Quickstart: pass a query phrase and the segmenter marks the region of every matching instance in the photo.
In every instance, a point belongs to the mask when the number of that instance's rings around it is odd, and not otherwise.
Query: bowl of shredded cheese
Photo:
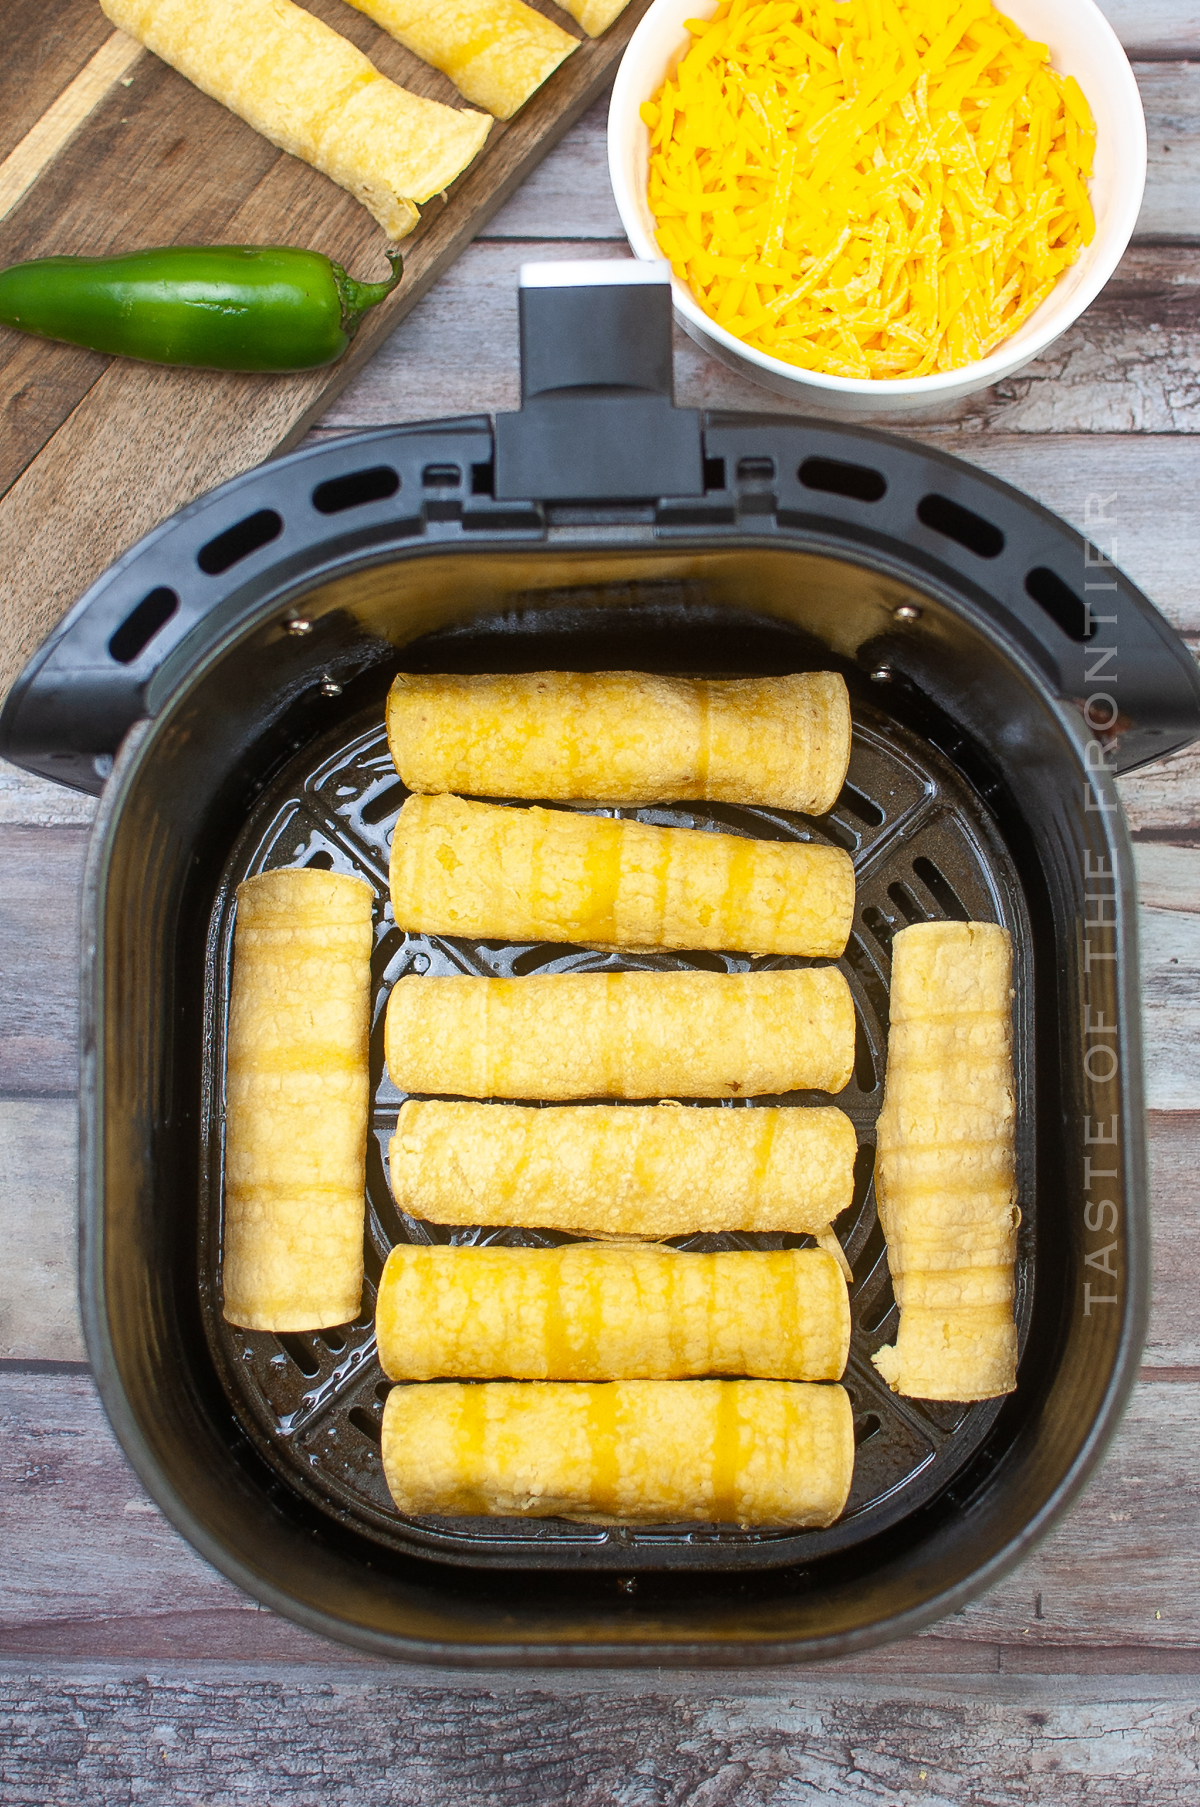
[[[608,129],[609,167],[616,203],[636,257],[671,262],[675,309],[690,336],[734,369],[821,412],[854,413],[935,408],[1002,379],[1033,359],[1089,305],[1114,270],[1134,230],[1146,177],[1145,123],[1136,83],[1118,38],[1090,0],[879,0],[654,0],[629,43],[614,86]]]

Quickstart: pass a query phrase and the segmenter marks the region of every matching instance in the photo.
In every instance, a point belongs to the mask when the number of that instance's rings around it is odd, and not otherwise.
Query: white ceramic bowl
[[[1142,200],[1146,169],[1146,128],[1137,84],[1116,35],[1093,0],[1000,0],[999,8],[1030,38],[1049,45],[1055,69],[1074,75],[1087,96],[1096,121],[1097,143],[1090,197],[1097,225],[1093,240],[1022,328],[987,358],[950,372],[909,379],[849,379],[803,370],[748,345],[706,316],[686,286],[672,278],[675,309],[686,330],[703,348],[746,377],[821,411],[847,415],[884,411],[909,412],[942,405],[1003,379],[1036,357],[1085,310],[1114,271],[1132,235]],[[654,0],[629,42],[616,78],[608,121],[609,169],[615,200],[634,254],[641,259],[661,259],[647,198],[649,135],[639,113],[693,41],[684,28],[685,19],[711,17],[718,0]]]

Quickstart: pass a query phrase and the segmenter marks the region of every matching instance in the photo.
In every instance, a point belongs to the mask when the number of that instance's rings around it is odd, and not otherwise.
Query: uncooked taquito
[[[857,1139],[851,1119],[834,1107],[697,1108],[678,1106],[567,1105],[536,1108],[507,1104],[409,1100],[402,1106],[390,1148],[391,1182],[397,1204],[414,1218],[442,1224],[502,1225],[559,1230],[579,1235],[665,1237],[725,1231],[822,1235],[852,1200]]]
[[[249,879],[238,888],[227,1048],[223,1290],[225,1318],[245,1328],[298,1332],[340,1324],[356,1318],[361,1304],[368,1107],[368,1040],[373,892],[363,880],[331,872],[301,869],[274,871]]]
[[[667,1248],[573,1244],[548,1249],[399,1245],[390,1252],[381,1280],[376,1309],[378,1352],[384,1372],[393,1380],[514,1378],[546,1380],[671,1379],[726,1375],[809,1381],[840,1379],[849,1349],[850,1317],[846,1283],[836,1260],[822,1249],[696,1253]]]
[[[384,77],[363,53],[325,23],[289,0],[100,0],[109,19],[279,147],[321,171],[356,196],[394,241],[404,237],[417,224],[418,204],[443,191],[477,154],[493,123],[484,113],[455,109],[412,94]]]
[[[509,119],[578,45],[579,41],[521,0],[349,0],[351,4],[430,65],[447,75],[465,98],[500,119]]]
[[[853,1421],[848,1397],[842,1386],[760,1380],[626,1381],[605,1383],[491,1382],[398,1385],[388,1395],[382,1426],[383,1469],[395,1504],[403,1514],[556,1516],[602,1522],[731,1522],[746,1526],[824,1526],[839,1516],[849,1492],[854,1460]]]
[[[1007,930],[990,923],[937,922],[914,925],[895,935],[892,954],[891,1017],[884,1104],[877,1127],[876,1190],[900,1320],[896,1343],[873,1356],[882,1376],[899,1393],[938,1400],[967,1401],[1002,1395],[1016,1387],[1016,1334],[1013,1315],[1016,1232],[1021,1216],[1016,1204],[1011,1004],[1011,944]]]
[[[387,727],[391,753],[405,785],[413,792],[559,800],[594,800],[620,804],[712,800],[822,814],[833,805],[847,773],[851,728],[848,694],[840,674],[825,672],[746,680],[681,679],[626,671],[589,674],[552,671],[500,676],[398,675],[388,696]]]
[[[596,37],[602,34],[615,20],[626,7],[628,0],[555,0],[581,27],[589,37]]]
[[[387,1064],[395,1085],[409,1093],[516,1099],[742,1097],[811,1089],[838,1092],[847,1084],[854,1064],[855,1013],[848,984],[835,967],[739,974],[635,972],[537,975],[517,979],[464,976],[404,976],[393,986],[387,1006],[385,1040]]]
[[[538,808],[507,808],[447,795],[413,795],[400,811],[392,839],[390,879],[396,926],[412,931],[517,941],[575,942],[608,947],[732,950],[835,958],[845,950],[855,908],[853,861],[841,848],[765,840]]]

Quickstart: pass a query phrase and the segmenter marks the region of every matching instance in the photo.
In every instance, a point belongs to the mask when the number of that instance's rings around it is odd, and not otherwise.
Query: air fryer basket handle
[[[519,308],[522,384],[522,411],[496,417],[495,495],[503,500],[535,496],[544,501],[590,502],[702,496],[704,488],[701,425],[698,411],[674,408],[672,313],[669,264],[625,261],[523,265],[520,275]]]

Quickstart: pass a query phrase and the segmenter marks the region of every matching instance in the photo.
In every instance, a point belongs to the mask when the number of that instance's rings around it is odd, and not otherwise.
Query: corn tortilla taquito
[[[598,37],[612,24],[628,4],[628,0],[555,0],[581,27],[589,37]]]
[[[357,1316],[361,1302],[368,1105],[368,1036],[373,893],[367,883],[347,875],[304,869],[271,872],[248,880],[238,888],[227,1052],[223,1314],[233,1324],[261,1330],[296,1331],[342,1324]]]
[[[1011,1003],[1011,943],[1006,929],[990,923],[939,922],[914,925],[895,935],[892,957],[891,1017],[884,1104],[877,1127],[876,1190],[900,1320],[896,1343],[873,1356],[882,1376],[899,1393],[940,1400],[967,1401],[1005,1394],[1016,1386],[1016,1334],[1013,1311],[1016,1234],[1021,1215],[1016,1204]]]
[[[402,1106],[390,1148],[392,1190],[399,1206],[414,1217],[437,1223],[495,1225],[553,1229],[585,1236],[669,1237],[729,1230],[822,1235],[852,1200],[857,1137],[851,1120],[837,1108],[762,1107],[753,1110],[659,1106],[571,1105],[536,1108],[503,1104],[409,1100]]]
[[[402,806],[393,835],[390,866],[391,894],[396,925],[405,930],[516,941],[569,941],[610,948],[635,946],[837,957],[845,948],[853,918],[855,891],[853,861],[841,848],[771,841],[538,808],[506,808],[451,796],[413,795]]]
[[[392,1080],[405,1092],[516,1099],[730,1097],[783,1093],[798,1089],[841,1091],[853,1067],[855,1024],[850,988],[837,968],[821,968],[741,974],[631,972],[540,975],[523,978],[404,976],[393,986],[386,1009],[385,1052]]]
[[[822,1249],[696,1253],[667,1248],[576,1244],[547,1249],[397,1245],[390,1253],[381,1280],[375,1314],[379,1359],[391,1380],[514,1378],[545,1380],[672,1379],[725,1375],[808,1381],[839,1379],[844,1370],[851,1335],[847,1286],[837,1262]]]
[[[477,154],[492,125],[487,115],[420,98],[385,78],[362,52],[312,14],[288,0],[100,0],[109,19],[279,147],[323,172],[357,197],[394,241],[408,235],[418,220],[417,204],[443,191]]]
[[[849,761],[851,724],[847,689],[841,675],[826,672],[741,680],[681,679],[627,671],[586,674],[553,671],[501,676],[398,675],[387,699],[387,730],[392,757],[406,786],[413,792],[630,804],[699,800],[770,806],[816,815],[829,810],[841,789]]]
[[[392,1387],[383,1415],[382,1450],[385,1476],[395,1504],[404,1514],[557,1516],[597,1522],[731,1522],[746,1526],[825,1526],[843,1510],[853,1473],[854,1448],[851,1404],[842,1386],[758,1380],[630,1381],[604,1383],[498,1382],[414,1384]]]
[[[509,119],[578,45],[578,40],[521,0],[349,0],[351,4],[430,65],[448,76],[465,98],[500,119]]]

